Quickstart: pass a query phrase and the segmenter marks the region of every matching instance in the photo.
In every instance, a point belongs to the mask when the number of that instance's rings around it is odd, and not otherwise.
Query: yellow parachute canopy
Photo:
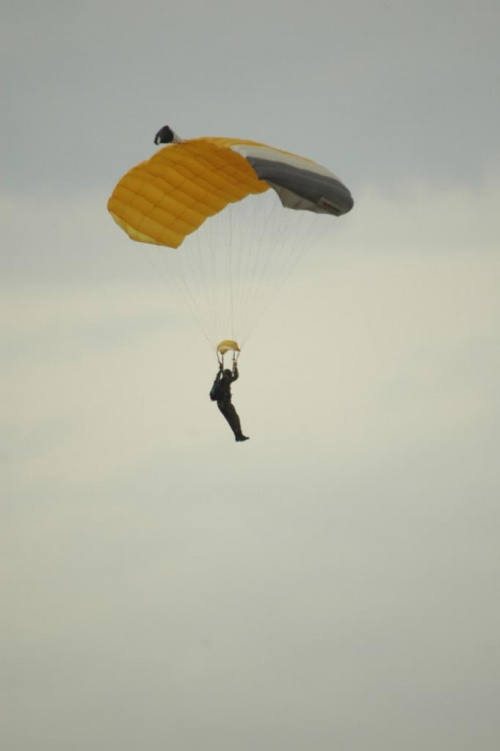
[[[115,220],[133,240],[176,248],[208,218],[222,211],[228,204],[240,201],[251,194],[265,193],[272,186],[284,206],[293,209],[340,215],[349,211],[353,205],[352,196],[344,184],[330,171],[310,159],[252,141],[240,139],[205,137],[171,143],[160,150],[148,160],[131,169],[118,183],[108,202],[108,209]]]
[[[176,248],[181,244],[186,236],[198,229],[205,220],[221,211],[230,203],[239,201],[249,195],[267,191],[270,186],[259,178],[247,160],[231,149],[231,145],[252,143],[235,139],[213,138],[199,138],[164,147],[150,159],[134,167],[119,181],[108,202],[108,209],[114,219],[133,240]]]

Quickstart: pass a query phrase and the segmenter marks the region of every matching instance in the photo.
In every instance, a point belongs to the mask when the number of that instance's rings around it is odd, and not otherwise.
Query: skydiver
[[[220,411],[224,416],[231,428],[235,436],[237,442],[247,441],[249,437],[243,435],[239,417],[233,404],[231,398],[231,384],[239,378],[239,374],[236,362],[233,362],[233,370],[225,369],[224,371],[221,363],[210,394],[212,400],[217,401],[217,405]]]

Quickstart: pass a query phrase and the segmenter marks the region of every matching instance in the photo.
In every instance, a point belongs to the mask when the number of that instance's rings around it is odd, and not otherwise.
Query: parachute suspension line
[[[172,279],[188,311],[195,321],[200,329],[202,334],[212,349],[212,341],[207,332],[203,322],[203,314],[192,292],[187,284],[185,279],[176,266],[176,255],[179,251],[159,246],[153,246],[156,252],[156,256],[160,263],[161,268],[153,261],[148,252],[150,246],[144,245],[144,256],[154,270],[167,287]]]
[[[289,232],[285,218],[285,212],[275,197],[272,208],[267,218],[265,233],[271,240],[268,244],[266,258],[260,269],[260,276],[258,282],[255,286],[255,295],[253,303],[253,319],[255,323],[261,312],[270,302],[276,293],[276,283],[285,273],[295,240],[294,235]]]
[[[259,281],[253,285],[254,298],[247,310],[252,325],[248,327],[247,335],[240,340],[242,344],[246,343],[251,332],[263,314],[282,287],[300,260],[310,249],[316,245],[327,229],[328,217],[319,217],[313,213],[304,211],[298,212],[288,209],[282,209],[276,197],[265,219],[265,237],[272,239],[267,244],[265,262],[260,265]],[[315,231],[311,232],[314,227]]]
[[[249,262],[255,249],[249,239],[249,234],[253,225],[253,217],[249,221],[231,222],[231,246],[232,250],[231,254],[234,259],[234,277],[236,281],[232,286],[233,304],[233,332],[238,331],[238,337],[242,332],[242,322],[246,308],[246,299],[248,295],[248,289],[252,282],[247,270]],[[234,220],[234,214],[241,214],[245,219],[247,205],[254,209],[254,203],[248,198],[239,207],[235,206],[231,216]]]
[[[215,321],[216,309],[216,304],[214,294],[214,285],[216,272],[213,259],[213,249],[210,243],[207,243],[205,235],[200,235],[196,232],[189,240],[184,251],[192,262],[189,268],[189,274],[188,278],[194,282],[194,287],[198,286],[197,295],[205,308],[205,326],[210,329],[210,337],[213,347],[213,342],[216,335],[213,323]]]
[[[246,289],[249,285],[249,276],[244,265],[254,252],[254,243],[245,242],[249,227],[249,222],[245,221],[247,212],[242,207],[243,202],[228,206],[220,226],[226,231],[221,233],[222,237],[212,244],[215,258],[214,262],[220,269],[220,274],[216,280],[220,292],[219,296],[221,303],[219,308],[220,318],[219,334],[227,336],[229,333],[234,341],[236,333],[240,334],[240,325],[245,306],[244,302],[247,295]],[[215,220],[214,225],[219,223]]]
[[[179,273],[179,269],[175,265],[176,258],[169,257],[168,259],[173,270],[173,278],[186,304],[197,324],[202,334],[209,344],[210,348],[212,345],[212,338],[206,322],[204,313],[199,301],[198,297],[187,282],[192,269],[196,270],[198,267],[193,261],[193,255],[189,253],[186,257],[187,273],[183,272]],[[203,274],[203,266],[201,270]]]
[[[266,241],[266,227],[269,218],[266,197],[259,197],[260,201],[253,196],[245,199],[245,206],[247,210],[247,221],[241,225],[243,230],[239,239],[240,245],[239,249],[240,267],[239,277],[242,283],[238,293],[240,318],[238,322],[242,341],[245,339],[249,318],[251,321],[256,297],[263,291],[258,288],[266,274],[266,255],[269,251]]]
[[[230,210],[225,218],[226,224],[225,229],[222,225],[225,219],[221,217],[220,226],[217,227],[218,235],[216,246],[214,249],[218,256],[218,262],[220,271],[219,276],[215,283],[218,285],[218,297],[220,304],[218,307],[218,331],[222,336],[234,339],[234,279],[232,234],[233,236],[232,213]]]
[[[266,296],[269,283],[269,274],[273,261],[283,241],[281,233],[276,228],[277,202],[273,195],[273,200],[270,206],[266,206],[264,213],[257,217],[258,229],[253,267],[251,272],[252,282],[249,288],[249,299],[246,305],[246,318],[255,321],[255,312],[259,307],[259,301]],[[244,325],[249,326],[246,320]]]
[[[228,279],[229,301],[228,309],[229,311],[229,332],[232,339],[234,339],[235,298],[234,281],[233,266],[236,260],[236,256],[231,251],[235,244],[234,240],[233,219],[233,212],[230,211],[228,216],[229,226],[229,248],[227,249],[228,271]]]
[[[239,328],[241,313],[242,285],[244,281],[242,273],[242,260],[244,256],[242,244],[242,229],[241,224],[234,220],[236,214],[241,213],[241,207],[235,206],[231,206],[228,213],[229,229],[229,237],[228,258],[231,269],[231,276],[228,287],[230,292],[230,314],[231,312],[230,327],[231,335],[233,340]]]
[[[172,287],[172,280],[180,297],[212,351],[216,343],[225,337],[244,345],[265,312],[302,256],[315,244],[311,239],[311,228],[319,226],[324,232],[328,220],[323,224],[319,216],[310,212],[284,209],[274,191],[268,191],[265,195],[248,197],[240,202],[229,205],[224,212],[207,220],[199,230],[187,237],[181,248],[175,250],[158,246],[142,245],[142,254],[165,285]]]
[[[234,241],[235,229],[233,225],[233,213],[230,209],[227,215],[228,226],[226,246],[223,250],[223,255],[225,256],[227,301],[224,307],[227,312],[227,317],[223,324],[226,328],[224,335],[229,334],[234,341],[235,335],[235,292],[234,288],[236,276],[235,264],[236,258],[234,250]]]
[[[254,246],[250,255],[252,262],[249,274],[251,281],[248,287],[244,310],[245,315],[242,324],[242,341],[244,341],[256,323],[257,313],[265,300],[269,298],[269,289],[272,279],[279,267],[276,267],[276,259],[290,238],[285,234],[282,219],[283,208],[279,206],[277,197],[270,195],[271,202],[266,202],[262,212],[257,210],[257,206],[254,203],[254,222],[257,229]]]
[[[157,251],[166,269],[169,273],[169,278],[174,280],[178,291],[201,332],[212,350],[217,337],[218,322],[217,317],[219,311],[216,289],[218,270],[216,263],[217,257],[216,251],[217,243],[215,239],[210,242],[210,234],[216,236],[216,229],[211,228],[208,243],[206,233],[201,234],[195,233],[188,238],[182,248],[174,251],[158,247]]]
[[[232,219],[232,213],[230,210],[225,217],[221,216],[214,220],[211,227],[216,235],[211,243],[213,257],[212,268],[217,269],[217,274],[213,280],[215,333],[217,338],[230,335],[231,339],[234,339],[234,277],[232,245],[233,226]]]
[[[209,273],[211,271],[209,292],[211,307],[211,316],[213,323],[213,333],[215,341],[217,341],[219,332],[225,325],[224,315],[227,309],[224,299],[222,305],[220,302],[224,289],[228,289],[226,279],[227,273],[223,263],[224,259],[224,252],[225,238],[220,226],[221,218],[219,215],[217,218],[209,218],[204,227],[206,234],[206,245],[205,250],[209,250],[210,262]]]

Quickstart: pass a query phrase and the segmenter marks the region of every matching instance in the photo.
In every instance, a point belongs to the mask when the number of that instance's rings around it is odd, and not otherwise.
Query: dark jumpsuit
[[[218,382],[219,387],[217,403],[219,410],[224,416],[231,428],[237,441],[245,440],[242,433],[240,419],[231,400],[231,384],[239,378],[238,368],[235,368],[233,373],[229,376],[224,375],[220,370],[215,381]]]

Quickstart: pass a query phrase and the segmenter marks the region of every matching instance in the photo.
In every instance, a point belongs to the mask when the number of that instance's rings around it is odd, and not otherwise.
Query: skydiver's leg
[[[219,409],[224,416],[231,428],[237,440],[242,440],[242,433],[241,428],[240,419],[235,409],[233,404],[230,402],[218,402]]]
[[[229,406],[228,415],[228,421],[231,427],[236,438],[241,438],[242,434],[240,419],[232,402]]]
[[[234,432],[236,441],[240,442],[248,440],[248,437],[243,435],[241,427],[240,419],[234,407],[231,402],[230,407],[230,415],[231,419],[230,424]]]

